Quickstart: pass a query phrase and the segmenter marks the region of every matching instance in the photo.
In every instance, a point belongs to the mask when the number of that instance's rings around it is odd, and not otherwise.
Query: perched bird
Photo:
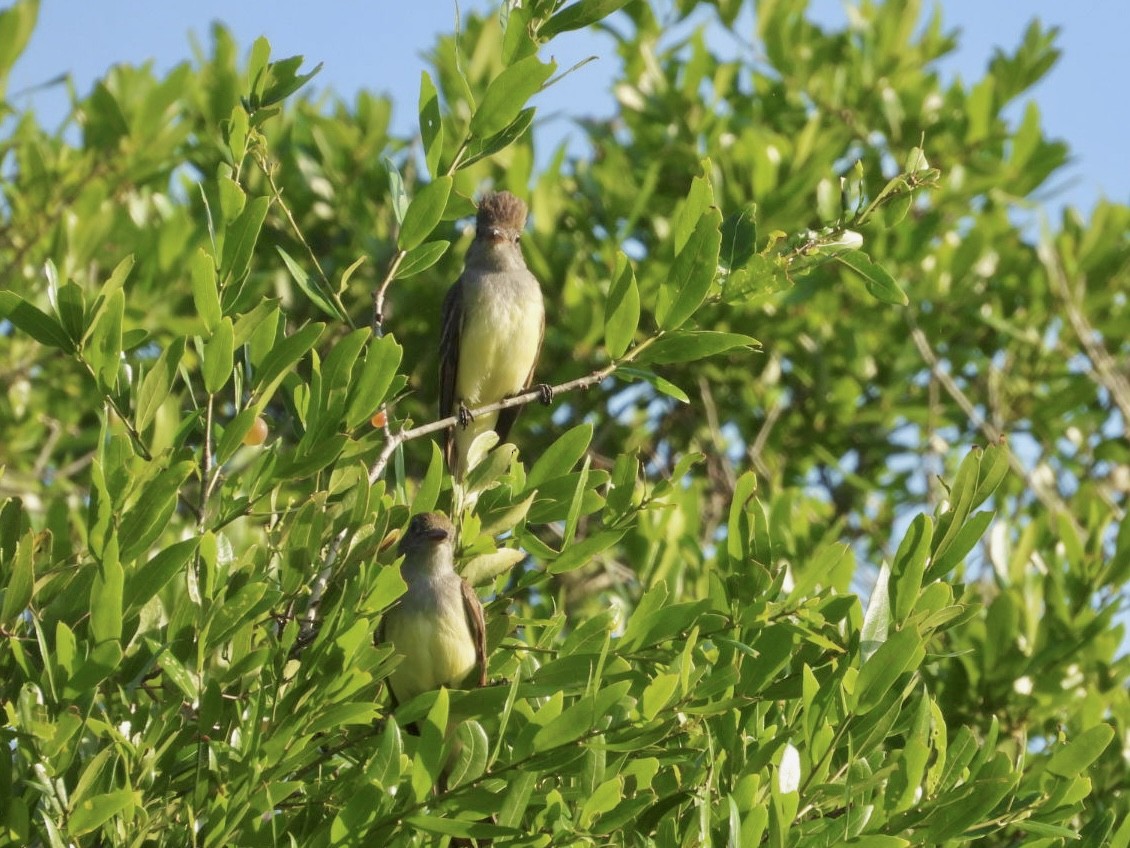
[[[473,590],[454,570],[454,526],[443,513],[421,513],[413,517],[397,549],[404,557],[400,572],[407,585],[406,592],[384,617],[378,636],[380,642],[389,641],[404,659],[391,674],[389,681],[395,703],[404,703],[421,693],[444,686],[457,688],[467,683],[486,686],[486,650],[483,608]]]
[[[525,203],[506,191],[485,195],[478,208],[476,234],[467,252],[463,274],[449,290],[444,300],[440,349],[440,417],[459,416],[460,425],[445,432],[445,454],[450,471],[457,480],[465,475],[468,449],[476,436],[493,428],[504,442],[520,410],[520,406],[472,418],[469,409],[493,403],[526,390],[531,384],[543,340],[545,320],[544,300],[537,279],[528,271],[518,243],[528,215]],[[542,400],[548,404],[553,397],[549,386],[541,384]]]

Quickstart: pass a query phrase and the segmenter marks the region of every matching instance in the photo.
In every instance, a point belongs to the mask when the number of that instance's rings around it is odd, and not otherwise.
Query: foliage
[[[1015,219],[1069,158],[1066,146],[1043,135],[1037,105],[1013,106],[1055,63],[1054,34],[1034,23],[1016,52],[997,54],[981,81],[943,85],[934,64],[956,41],[913,3],[861,4],[846,30],[825,30],[807,18],[803,0],[765,0],[756,6],[757,49],[727,55],[717,34],[746,20],[735,0],[681,0],[671,27],[642,2],[533,0],[440,40],[421,79],[418,138],[390,135],[391,102],[363,92],[351,103],[300,91],[315,72],[299,58],[275,60],[261,38],[245,60],[221,27],[208,54],[156,78],[150,68],[113,67],[54,133],[10,103],[3,104],[0,335],[8,403],[0,408],[0,660],[7,757],[0,761],[0,843],[23,845],[284,845],[438,844],[449,836],[493,838],[495,845],[1128,845],[1129,666],[1123,637],[1130,558],[1127,353],[1130,209],[1107,202],[1034,238]],[[605,369],[598,386],[525,411],[512,450],[495,450],[470,478],[478,503],[462,524],[461,561],[488,598],[492,687],[425,694],[390,716],[382,684],[397,659],[370,637],[402,589],[391,538],[413,512],[450,504],[450,487],[431,439],[396,440],[413,423],[432,421],[440,297],[459,271],[473,197],[491,183],[528,195],[535,216],[523,248],[553,307],[538,379],[556,384]],[[613,34],[622,60],[614,119],[583,121],[587,147],[537,155],[536,92],[553,83],[552,40],[588,26]],[[37,4],[23,0],[0,14],[0,88],[34,25]],[[462,749],[444,788],[437,787],[452,716]]]

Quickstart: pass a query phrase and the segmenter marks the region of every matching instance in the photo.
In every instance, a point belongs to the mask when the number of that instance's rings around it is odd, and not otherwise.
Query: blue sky
[[[195,0],[191,3],[132,0],[43,0],[37,30],[10,78],[9,93],[14,96],[69,71],[80,95],[112,64],[152,61],[160,72],[191,56],[190,33],[207,43],[210,22],[221,19],[246,49],[261,34],[270,40],[274,58],[303,54],[310,67],[322,61],[325,65],[316,82],[347,97],[363,87],[389,94],[395,102],[394,129],[406,133],[414,130],[420,71],[426,66],[420,57],[438,33],[452,31],[456,9],[453,0],[401,0],[395,3],[352,0],[315,4],[305,0]],[[1058,191],[1047,199],[1054,210],[1068,203],[1087,213],[1100,196],[1130,203],[1130,169],[1127,165],[1130,112],[1125,86],[1130,78],[1130,53],[1124,44],[1130,31],[1130,4],[1123,0],[1093,0],[1085,4],[1068,4],[1058,0],[953,0],[942,4],[945,26],[961,28],[960,51],[944,63],[943,71],[970,81],[980,77],[995,47],[1014,48],[1032,17],[1061,27],[1062,58],[1049,77],[1033,91],[1047,132],[1069,142],[1074,158],[1066,177],[1054,183]],[[599,58],[540,97],[541,112],[562,115],[546,131],[567,134],[571,118],[610,113],[615,107],[608,88],[617,63],[609,40],[593,33],[572,33],[554,40],[551,52],[562,68],[593,54]],[[16,97],[17,104],[32,103],[46,123],[57,123],[66,112],[66,94],[58,87]],[[811,7],[819,21],[843,21],[843,4],[835,0],[813,0]],[[485,0],[464,0],[461,8],[481,10],[497,6]],[[672,7],[674,0],[654,0],[660,14]]]

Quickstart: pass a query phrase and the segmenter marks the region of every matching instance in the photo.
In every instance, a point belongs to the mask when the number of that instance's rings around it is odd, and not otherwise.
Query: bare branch
[[[408,441],[448,429],[457,425],[460,419],[454,415],[415,427],[401,430],[393,434],[370,469],[369,478],[370,485],[381,477],[391,456],[400,445]],[[662,331],[637,345],[621,359],[603,368],[596,370],[585,376],[550,387],[554,396],[581,389],[587,389],[598,384],[611,375],[622,366],[630,362],[663,335]],[[523,406],[542,398],[541,389],[534,389],[469,411],[472,418],[515,407]]]
[[[1108,391],[1112,400],[1119,410],[1124,422],[1130,422],[1130,383],[1121,372],[1118,366],[1101,341],[1101,336],[1090,323],[1080,307],[1076,294],[1071,287],[1062,264],[1054,248],[1048,244],[1041,244],[1037,252],[1046,270],[1053,290],[1063,303],[1071,326],[1091,365],[1090,378]]]
[[[1024,466],[1011,450],[1003,433],[978,413],[973,403],[941,365],[924,333],[912,320],[911,327],[911,337],[922,358],[930,368],[932,375],[990,444],[999,444],[1006,449],[1009,465],[1016,474],[1023,479],[1028,487],[1050,511],[1063,514],[1071,521],[1076,530],[1082,531],[1066,504],[1055,490],[1042,484]]]

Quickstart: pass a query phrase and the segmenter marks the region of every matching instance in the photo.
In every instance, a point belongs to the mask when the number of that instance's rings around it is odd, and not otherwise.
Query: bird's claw
[[[552,403],[554,395],[552,387],[546,383],[538,383],[537,389],[541,403],[548,406]]]
[[[459,425],[465,430],[474,419],[474,417],[470,411],[461,400],[457,412],[457,417]]]

